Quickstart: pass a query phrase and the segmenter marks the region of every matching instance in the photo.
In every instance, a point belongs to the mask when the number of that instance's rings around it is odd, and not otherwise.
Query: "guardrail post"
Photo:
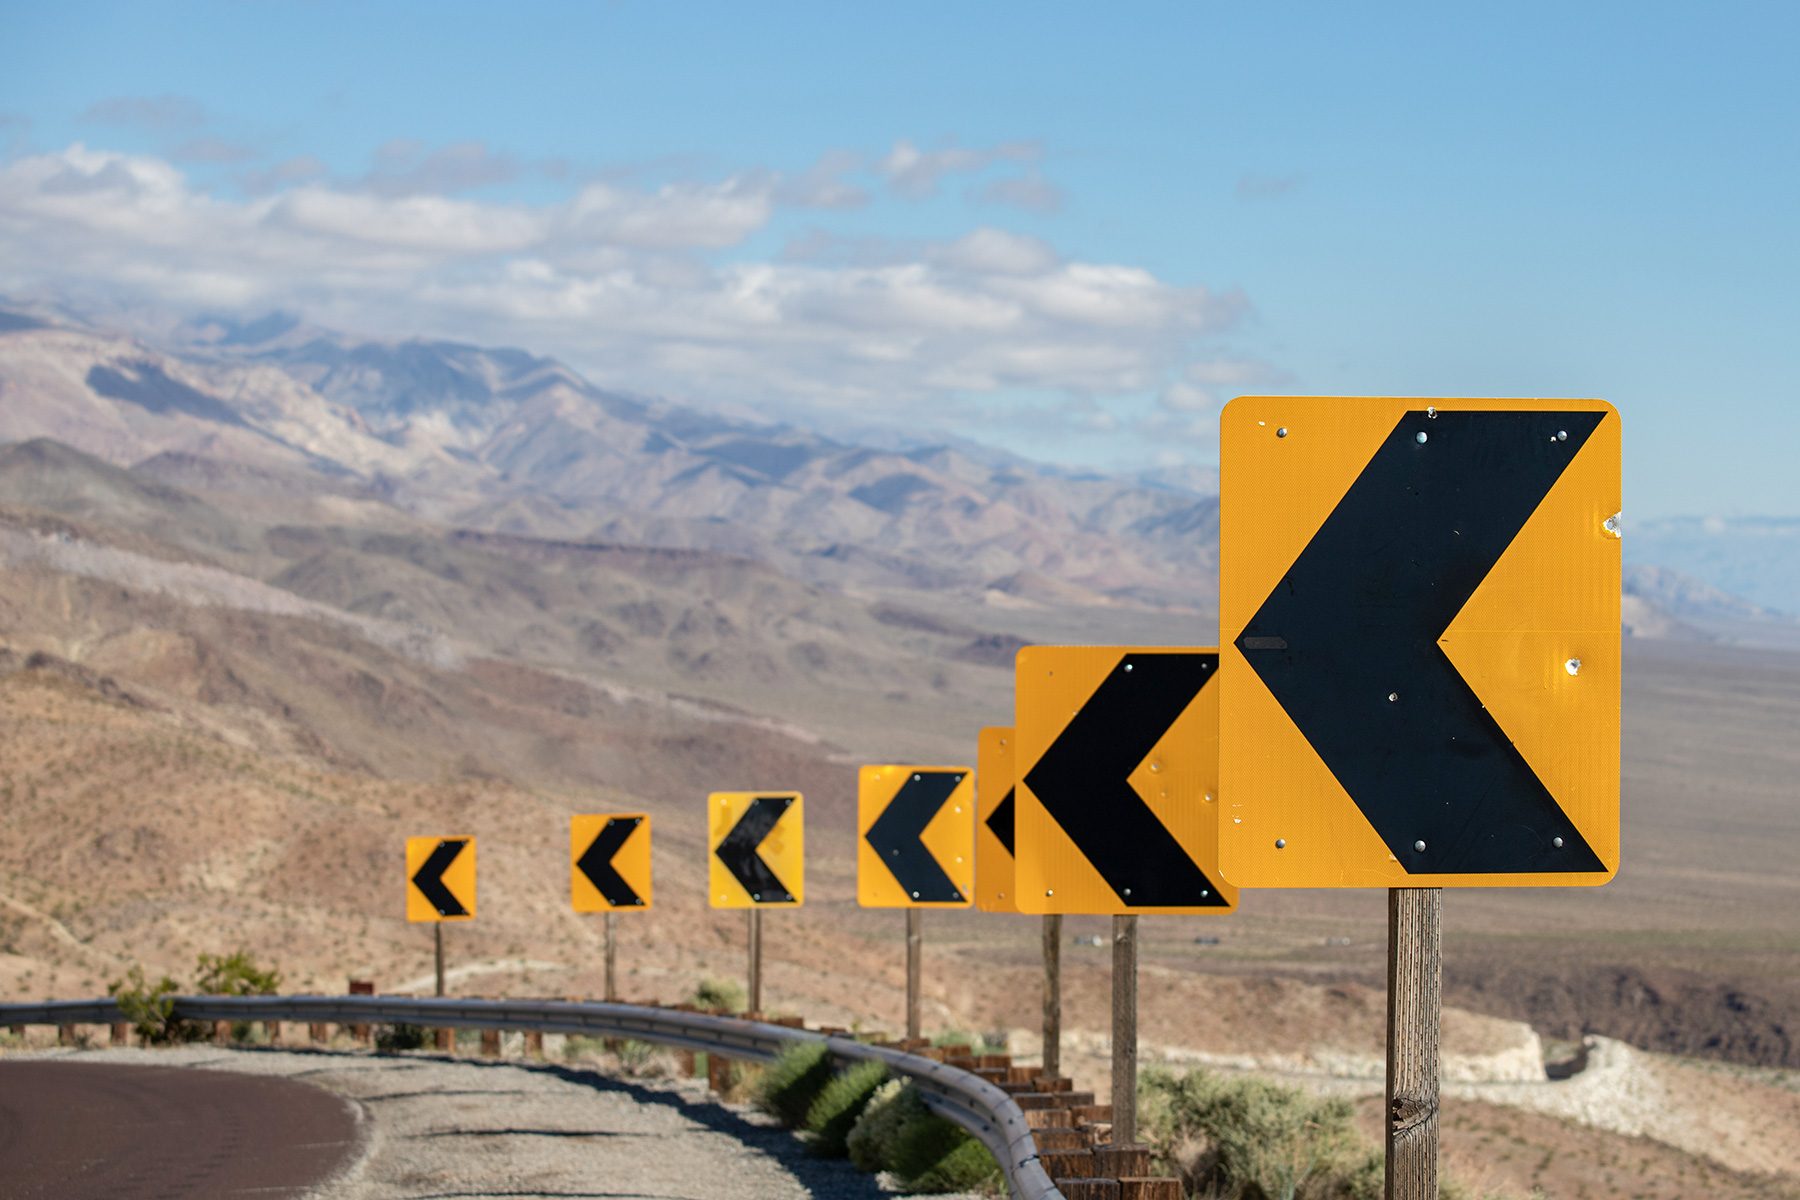
[[[366,1047],[374,1047],[373,1026],[368,1023],[355,1023],[352,1027],[352,1035],[355,1041]],[[374,981],[352,979],[347,982],[349,995],[365,995],[372,996],[376,993]]]
[[[267,1045],[274,1046],[280,1045],[282,1041],[282,1022],[278,1020],[268,1020],[263,1022]]]
[[[129,1023],[115,1022],[110,1025],[110,1044],[117,1046],[129,1045],[131,1027]]]
[[[70,1046],[76,1044],[75,1026],[67,1024],[58,1025],[58,1046]]]
[[[232,1023],[228,1020],[216,1020],[213,1023],[212,1040],[215,1045],[230,1045]]]
[[[501,1031],[497,1029],[481,1029],[480,1050],[483,1057],[499,1057],[501,1053]]]
[[[329,1040],[328,1027],[327,1023],[317,1022],[310,1022],[308,1026],[308,1036],[311,1043],[315,1045],[327,1044]]]
[[[437,1051],[454,1053],[454,1029],[441,1027],[433,1030],[434,1042],[434,1047]]]
[[[524,1035],[524,1050],[527,1057],[542,1059],[544,1055],[544,1033],[540,1030],[527,1030]]]

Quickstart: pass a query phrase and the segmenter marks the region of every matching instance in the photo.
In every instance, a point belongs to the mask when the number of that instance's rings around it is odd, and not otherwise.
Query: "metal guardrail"
[[[1036,1142],[1022,1110],[1005,1091],[973,1074],[924,1057],[807,1030],[735,1018],[618,1003],[596,1002],[300,995],[243,997],[173,996],[173,1017],[190,1021],[281,1021],[346,1024],[409,1024],[441,1028],[511,1029],[633,1039],[753,1061],[769,1061],[791,1044],[822,1041],[839,1061],[881,1061],[893,1075],[911,1080],[928,1109],[964,1128],[990,1151],[1000,1165],[1014,1200],[1061,1200],[1062,1195],[1039,1162]],[[112,1024],[126,1019],[112,999],[0,1004],[0,1025]]]

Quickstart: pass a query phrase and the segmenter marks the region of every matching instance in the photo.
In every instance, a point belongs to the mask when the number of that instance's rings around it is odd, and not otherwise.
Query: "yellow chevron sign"
[[[708,797],[709,845],[709,905],[716,908],[800,907],[804,897],[804,848],[803,797],[796,792],[715,792]]]
[[[583,913],[644,910],[652,906],[651,834],[650,817],[644,814],[581,815],[571,816],[570,861],[572,910]]]
[[[1594,885],[1610,880],[1619,863],[1621,441],[1619,415],[1604,401],[1243,396],[1227,405],[1221,421],[1221,561],[1223,870],[1244,887],[1393,887]]]
[[[973,774],[971,768],[890,764],[861,767],[859,779],[858,901],[865,907],[964,908],[972,904],[975,883],[974,804]]]
[[[406,843],[406,913],[408,922],[441,922],[474,920],[476,913],[476,846],[474,837],[410,837]]]
[[[1016,668],[1015,881],[1019,910],[1032,914],[1230,913],[1237,890],[1223,881],[1217,865],[1219,812],[1216,653],[1212,648],[1028,646],[1019,651]]]
[[[1014,893],[1015,802],[1013,768],[1014,729],[1010,727],[984,727],[979,732],[977,767],[976,872],[976,905],[981,911],[1015,913],[1019,911]]]

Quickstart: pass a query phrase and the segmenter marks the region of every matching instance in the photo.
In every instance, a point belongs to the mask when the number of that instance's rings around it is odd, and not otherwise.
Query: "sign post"
[[[435,995],[446,995],[446,969],[442,926],[445,922],[474,920],[476,905],[476,845],[473,837],[409,837],[406,843],[406,916],[410,923],[430,922],[434,929],[434,959]]]
[[[571,906],[576,913],[603,913],[604,998],[610,1002],[618,999],[616,972],[616,911],[647,911],[652,905],[652,861],[650,817],[641,814],[580,814],[570,817]]]
[[[1604,401],[1241,396],[1221,416],[1221,706],[1222,870],[1239,887],[1385,887],[1389,889],[1387,1195],[1411,1199],[1436,1195],[1442,887],[1591,886],[1608,882],[1619,863],[1620,524],[1620,418]]]
[[[803,902],[804,870],[803,796],[790,792],[718,792],[708,797],[710,855],[709,862],[709,903],[712,908],[747,909],[747,1003],[751,1012],[763,1011],[763,908],[799,908]]]
[[[907,991],[906,1008],[907,1039],[916,1041],[921,1035],[922,927],[920,911],[925,908],[971,908],[975,889],[975,799],[970,768],[887,764],[861,767],[859,777],[858,901],[864,907],[906,908]]]
[[[1042,928],[1044,972],[1042,1055],[1043,1073],[1054,1078],[1060,1073],[1061,994],[1060,979],[1060,956],[1062,932],[1062,915],[1048,914],[1042,917]]]
[[[1135,1137],[1136,1113],[1138,974],[1137,913],[1225,914],[1235,909],[1236,891],[1218,874],[1217,783],[1217,652],[1209,648],[1089,647],[1027,646],[1018,654],[1016,692],[1017,783],[1015,887],[1020,910],[1046,914],[1083,913],[1113,915],[1112,1090],[1115,1141]],[[1060,1025],[1060,1000],[1052,997],[1057,972],[1049,941],[1061,932],[1046,925],[1046,1063],[1054,1024]]]

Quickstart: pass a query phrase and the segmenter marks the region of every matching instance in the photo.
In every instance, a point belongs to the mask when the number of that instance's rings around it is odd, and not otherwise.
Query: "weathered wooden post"
[[[1389,941],[1388,945],[1386,1195],[1389,1200],[1435,1200],[1438,1194],[1442,898],[1441,888],[1394,888],[1389,891]]]

